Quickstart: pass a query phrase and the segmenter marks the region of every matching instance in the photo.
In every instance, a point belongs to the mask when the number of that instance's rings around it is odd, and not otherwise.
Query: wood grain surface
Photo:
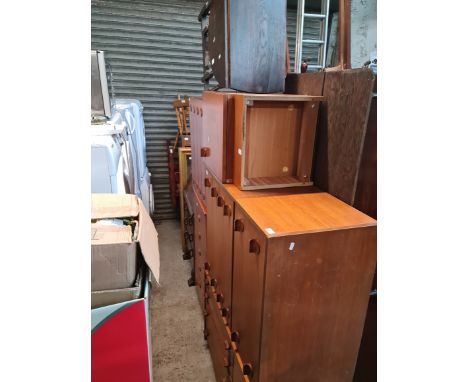
[[[205,170],[201,155],[202,140],[203,134],[203,101],[201,97],[190,97],[190,125],[191,133],[192,155],[192,178],[194,185],[195,192],[201,195],[202,199],[205,199],[204,176]]]
[[[232,318],[232,331],[239,333],[240,339],[237,345],[237,349],[243,361],[253,365],[254,372],[251,381],[258,381],[261,331],[261,325],[263,293],[263,282],[266,248],[266,240],[260,231],[254,226],[243,212],[236,208],[235,214],[235,218],[241,220],[244,224],[244,230],[234,232],[234,252],[233,281]],[[250,244],[251,240],[256,240],[259,244],[259,254],[249,252]]]
[[[361,226],[376,226],[376,221],[366,215],[325,192],[317,192],[315,193],[265,196],[261,198],[243,198],[237,200],[237,204],[246,212],[259,228],[268,236],[275,236],[303,232],[311,232],[326,231]]]
[[[332,72],[326,72],[323,93],[326,99],[321,108],[316,141],[316,154],[313,180],[316,185],[347,203],[352,205],[354,201],[362,153],[366,131],[372,93],[373,81],[373,75],[370,69],[354,69]]]
[[[313,72],[311,73],[304,73],[300,74],[294,73],[289,73],[286,78],[285,85],[285,93],[292,94],[306,95],[315,96],[323,96],[323,88],[325,76],[325,72]]]
[[[285,75],[284,68],[286,57],[285,41],[286,37],[286,0],[237,0],[230,2],[229,26],[230,62],[230,88],[242,91],[264,93],[283,92]]]
[[[361,160],[354,203],[354,207],[377,220],[377,95],[372,98],[363,150]]]
[[[366,227],[340,230],[269,239],[268,245],[267,264],[265,274],[265,288],[262,333],[260,381],[268,382],[292,381],[299,382],[343,382],[352,380],[366,313],[369,292],[376,260],[376,227]]]
[[[219,179],[223,182],[232,182],[233,160],[233,127],[234,119],[232,115],[232,97],[233,93],[229,93],[209,91],[204,91],[202,96],[203,100],[203,124],[202,147],[209,147],[209,156],[203,158],[206,165],[215,175]]]
[[[319,104],[323,97],[318,97],[294,95],[250,95],[243,93],[234,94],[235,119],[234,130],[234,177],[233,181],[241,190],[310,185],[311,172],[317,119]]]
[[[208,50],[214,75],[221,88],[228,88],[230,83],[229,78],[229,69],[230,65],[229,58],[229,27],[228,20],[229,0],[217,0],[211,1],[208,32]]]

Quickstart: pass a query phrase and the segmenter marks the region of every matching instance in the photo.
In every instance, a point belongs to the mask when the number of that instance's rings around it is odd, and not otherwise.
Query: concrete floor
[[[160,287],[154,285],[151,296],[152,343],[153,353],[153,382],[179,382],[183,381],[204,382],[216,382],[210,355],[203,337],[203,317],[196,293],[195,287],[188,287],[187,280],[190,276],[191,267],[190,262],[182,259],[179,222],[175,220],[168,220],[156,226],[159,236],[159,242],[161,262]]]

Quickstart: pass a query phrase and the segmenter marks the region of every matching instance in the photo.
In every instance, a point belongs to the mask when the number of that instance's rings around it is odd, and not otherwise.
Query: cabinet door
[[[204,264],[206,261],[206,215],[197,197],[195,197],[194,220],[194,241],[195,245],[194,252],[194,257],[195,279],[197,292],[202,309],[204,305]]]
[[[235,209],[233,254],[234,258],[233,269],[232,325],[233,339],[236,343],[239,354],[244,364],[249,364],[252,371],[248,376],[253,381],[258,381],[261,323],[263,284],[266,248],[266,241],[264,237],[242,211],[236,207]]]
[[[217,381],[227,380],[229,377],[230,362],[229,357],[229,350],[225,349],[223,336],[216,325],[214,313],[212,310],[212,305],[209,301],[206,305],[207,314],[205,318],[206,327],[205,334],[210,352]],[[208,299],[212,298],[211,295]]]
[[[192,177],[196,191],[200,193],[203,199],[205,199],[205,189],[203,184],[204,176],[204,165],[201,154],[203,127],[203,103],[200,97],[192,97],[190,101],[190,124],[191,134],[192,156]]]
[[[207,202],[208,216],[208,261],[210,265],[210,273],[212,277],[212,286],[215,288],[219,303],[226,309],[226,319],[230,324],[232,275],[232,237],[233,233],[232,229],[233,219],[233,201],[223,190],[221,185],[211,176],[210,181],[211,187],[209,193]]]

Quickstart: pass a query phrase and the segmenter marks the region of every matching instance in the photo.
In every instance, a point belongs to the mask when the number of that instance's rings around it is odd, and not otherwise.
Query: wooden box
[[[249,0],[216,0],[211,3],[208,33],[208,50],[214,75],[221,87],[235,89],[240,91],[264,93],[284,92],[286,52],[285,44],[286,38],[286,0],[253,1]]]
[[[234,227],[233,252],[232,317],[231,329],[233,344],[241,363],[243,372],[252,381],[308,381],[351,381],[358,352],[376,260],[376,221],[326,193],[316,193],[269,196],[258,198],[243,198],[236,201]]]
[[[235,121],[234,132],[234,158],[233,181],[241,190],[247,190],[312,185],[311,174],[318,110],[322,96],[274,95],[244,94],[234,94]]]

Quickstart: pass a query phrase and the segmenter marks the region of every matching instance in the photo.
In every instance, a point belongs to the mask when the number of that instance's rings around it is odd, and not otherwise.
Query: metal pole
[[[305,0],[298,0],[297,9],[296,38],[295,53],[294,72],[296,73],[301,73],[302,49],[303,30],[304,16],[304,10]]]
[[[325,18],[323,22],[324,33],[323,38],[324,42],[322,50],[322,67],[325,68],[326,66],[326,57],[328,49],[327,45],[328,41],[328,24],[330,0],[323,0],[322,3],[322,12],[325,13]],[[326,6],[325,10],[323,6],[324,5]]]

